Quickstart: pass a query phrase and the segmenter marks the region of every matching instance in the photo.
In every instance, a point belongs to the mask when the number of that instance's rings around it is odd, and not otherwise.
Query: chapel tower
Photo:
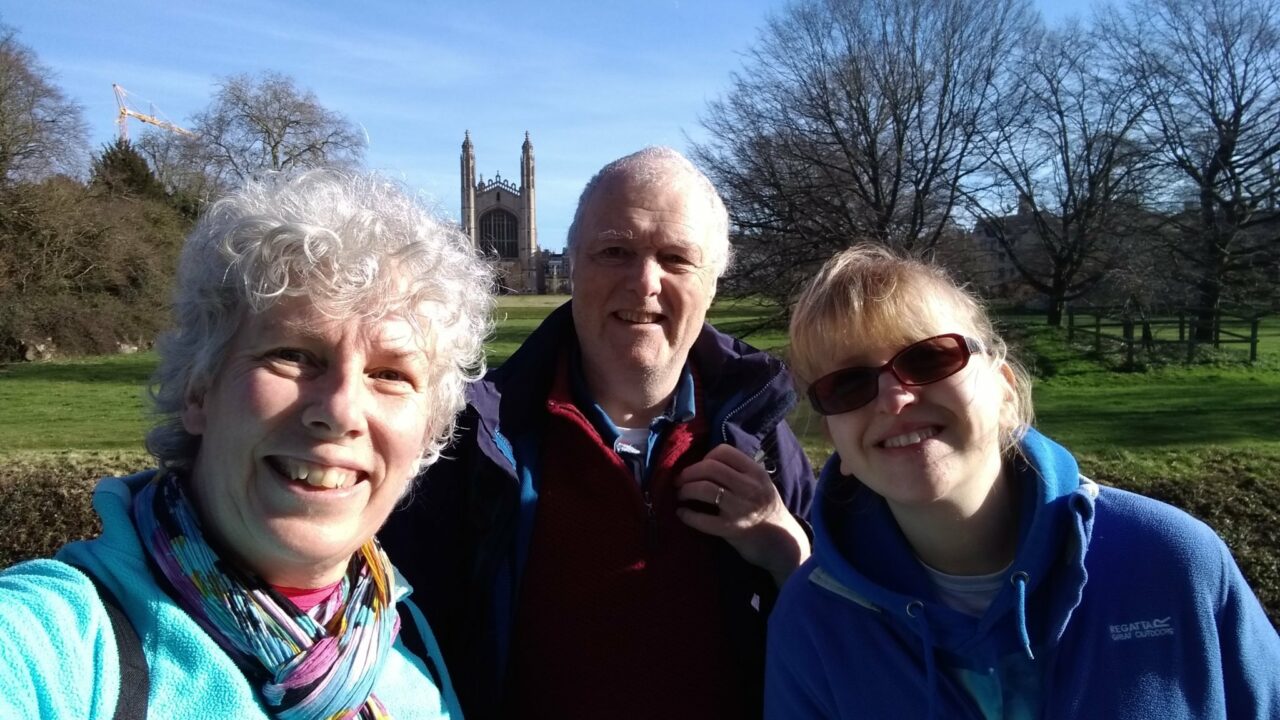
[[[519,185],[503,179],[499,171],[490,181],[476,177],[474,148],[468,130],[464,136],[461,157],[461,222],[463,229],[481,251],[494,262],[502,288],[507,292],[526,293],[544,292],[541,269],[541,259],[537,243],[535,169],[532,145],[527,131],[522,148]]]

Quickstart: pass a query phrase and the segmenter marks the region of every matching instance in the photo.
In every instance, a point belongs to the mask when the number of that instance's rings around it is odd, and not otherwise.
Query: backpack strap
[[[461,718],[462,714],[456,695],[444,664],[441,652],[425,617],[415,603],[406,598],[397,603],[397,611],[401,621],[399,639],[409,651],[421,659],[438,690],[450,718]]]
[[[120,688],[113,720],[145,720],[150,686],[149,670],[140,639],[133,625],[115,595],[90,571],[77,564],[76,567],[93,583],[107,613],[115,637],[120,667]]]

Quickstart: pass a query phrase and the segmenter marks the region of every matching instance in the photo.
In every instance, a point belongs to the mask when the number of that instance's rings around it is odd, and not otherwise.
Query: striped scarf
[[[371,691],[400,627],[394,603],[400,591],[395,587],[392,567],[376,541],[371,539],[354,555],[337,592],[306,614],[258,577],[221,558],[202,536],[199,521],[175,473],[163,471],[134,498],[133,513],[139,536],[178,604],[232,657],[258,691],[268,713],[282,720],[382,719],[392,717]]]

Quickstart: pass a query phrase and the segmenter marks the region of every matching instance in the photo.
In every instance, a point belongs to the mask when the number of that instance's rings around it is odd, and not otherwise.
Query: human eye
[[[680,241],[666,244],[660,247],[657,256],[659,261],[665,266],[675,271],[689,271],[698,269],[703,266],[703,249],[696,243]]]
[[[947,376],[959,370],[964,365],[965,355],[956,343],[950,337],[941,337],[919,342],[905,350],[898,359],[895,367],[910,376],[914,382],[932,382]]]
[[[592,256],[599,262],[610,264],[617,264],[625,261],[630,258],[631,254],[629,249],[620,245],[606,245],[596,249]]]
[[[397,369],[384,368],[371,371],[368,376],[374,379],[393,382],[408,382],[409,378],[407,374]]]
[[[365,374],[384,391],[390,393],[405,394],[417,391],[420,386],[420,373],[409,367],[394,365],[374,367]]]
[[[312,354],[302,349],[291,347],[280,347],[271,349],[262,354],[262,359],[264,363],[279,372],[287,374],[298,374],[318,368],[318,362]]]
[[[276,358],[284,361],[301,362],[306,361],[308,355],[305,351],[294,348],[280,348],[272,351],[272,355]]]
[[[659,255],[660,262],[669,267],[677,269],[692,269],[698,265],[686,254],[681,252],[664,252]]]
[[[877,380],[879,374],[876,369],[865,367],[850,367],[833,374],[829,380],[830,392],[839,395],[858,392],[864,389],[869,384],[874,384]]]

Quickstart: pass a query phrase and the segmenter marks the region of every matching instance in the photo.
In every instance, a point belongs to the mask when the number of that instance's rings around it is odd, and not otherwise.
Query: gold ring
[[[723,486],[719,486],[717,490],[717,494],[714,500],[714,506],[719,507],[722,499],[725,493],[725,489]]]

